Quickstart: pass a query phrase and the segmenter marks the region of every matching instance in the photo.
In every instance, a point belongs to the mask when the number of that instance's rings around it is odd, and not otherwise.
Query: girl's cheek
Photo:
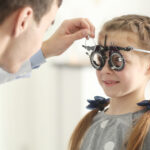
[[[96,70],[96,75],[99,80],[100,77],[100,71]]]
[[[96,70],[96,73],[97,79],[100,83],[100,72]]]
[[[98,78],[98,70],[96,70],[96,74]]]

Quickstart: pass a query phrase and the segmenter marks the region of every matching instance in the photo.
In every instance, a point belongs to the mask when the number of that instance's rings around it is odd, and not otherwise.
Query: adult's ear
[[[20,35],[21,33],[25,31],[31,22],[31,21],[33,17],[33,11],[31,7],[24,7],[26,8],[22,8],[17,11],[16,15],[16,19],[14,25],[13,36],[16,37]]]

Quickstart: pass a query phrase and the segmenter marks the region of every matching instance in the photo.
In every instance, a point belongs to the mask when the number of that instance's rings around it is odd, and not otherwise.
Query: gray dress
[[[109,115],[104,112],[105,111],[100,112],[94,117],[93,122],[91,126],[87,131],[83,139],[80,150],[125,150],[126,148],[126,140],[129,134],[130,134],[130,130],[134,124],[135,124],[137,119],[146,111],[148,110],[144,109],[133,113],[129,113],[120,115]],[[150,150],[150,133],[148,133],[144,142],[143,150]]]

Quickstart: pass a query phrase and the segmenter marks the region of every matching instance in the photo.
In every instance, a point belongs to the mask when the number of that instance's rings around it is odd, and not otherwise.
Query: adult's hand
[[[45,57],[46,58],[54,56],[57,56],[61,54],[72,45],[74,41],[84,38],[89,36],[93,38],[95,37],[95,28],[89,20],[85,18],[76,18],[78,19],[65,20],[52,36],[46,41],[43,43],[42,48],[43,53]]]

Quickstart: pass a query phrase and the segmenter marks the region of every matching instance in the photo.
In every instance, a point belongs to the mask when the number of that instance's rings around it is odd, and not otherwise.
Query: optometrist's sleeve
[[[10,81],[21,78],[27,78],[31,76],[31,74],[32,70],[40,67],[40,65],[41,65],[46,62],[46,61],[43,55],[42,50],[39,50],[36,54],[31,57],[30,60],[27,61],[23,64],[18,72],[13,74],[11,73],[6,72],[6,71],[1,68],[0,69],[0,84]]]
[[[23,77],[29,77],[31,70],[32,72],[31,62],[30,61],[26,61],[21,67],[17,73],[9,73],[7,72],[1,68],[0,69],[0,84],[10,81],[11,81],[18,78],[22,76]]]
[[[35,69],[40,67],[40,65],[46,62],[45,58],[42,51],[43,50],[39,50],[37,53],[30,58],[31,65],[32,69]]]

